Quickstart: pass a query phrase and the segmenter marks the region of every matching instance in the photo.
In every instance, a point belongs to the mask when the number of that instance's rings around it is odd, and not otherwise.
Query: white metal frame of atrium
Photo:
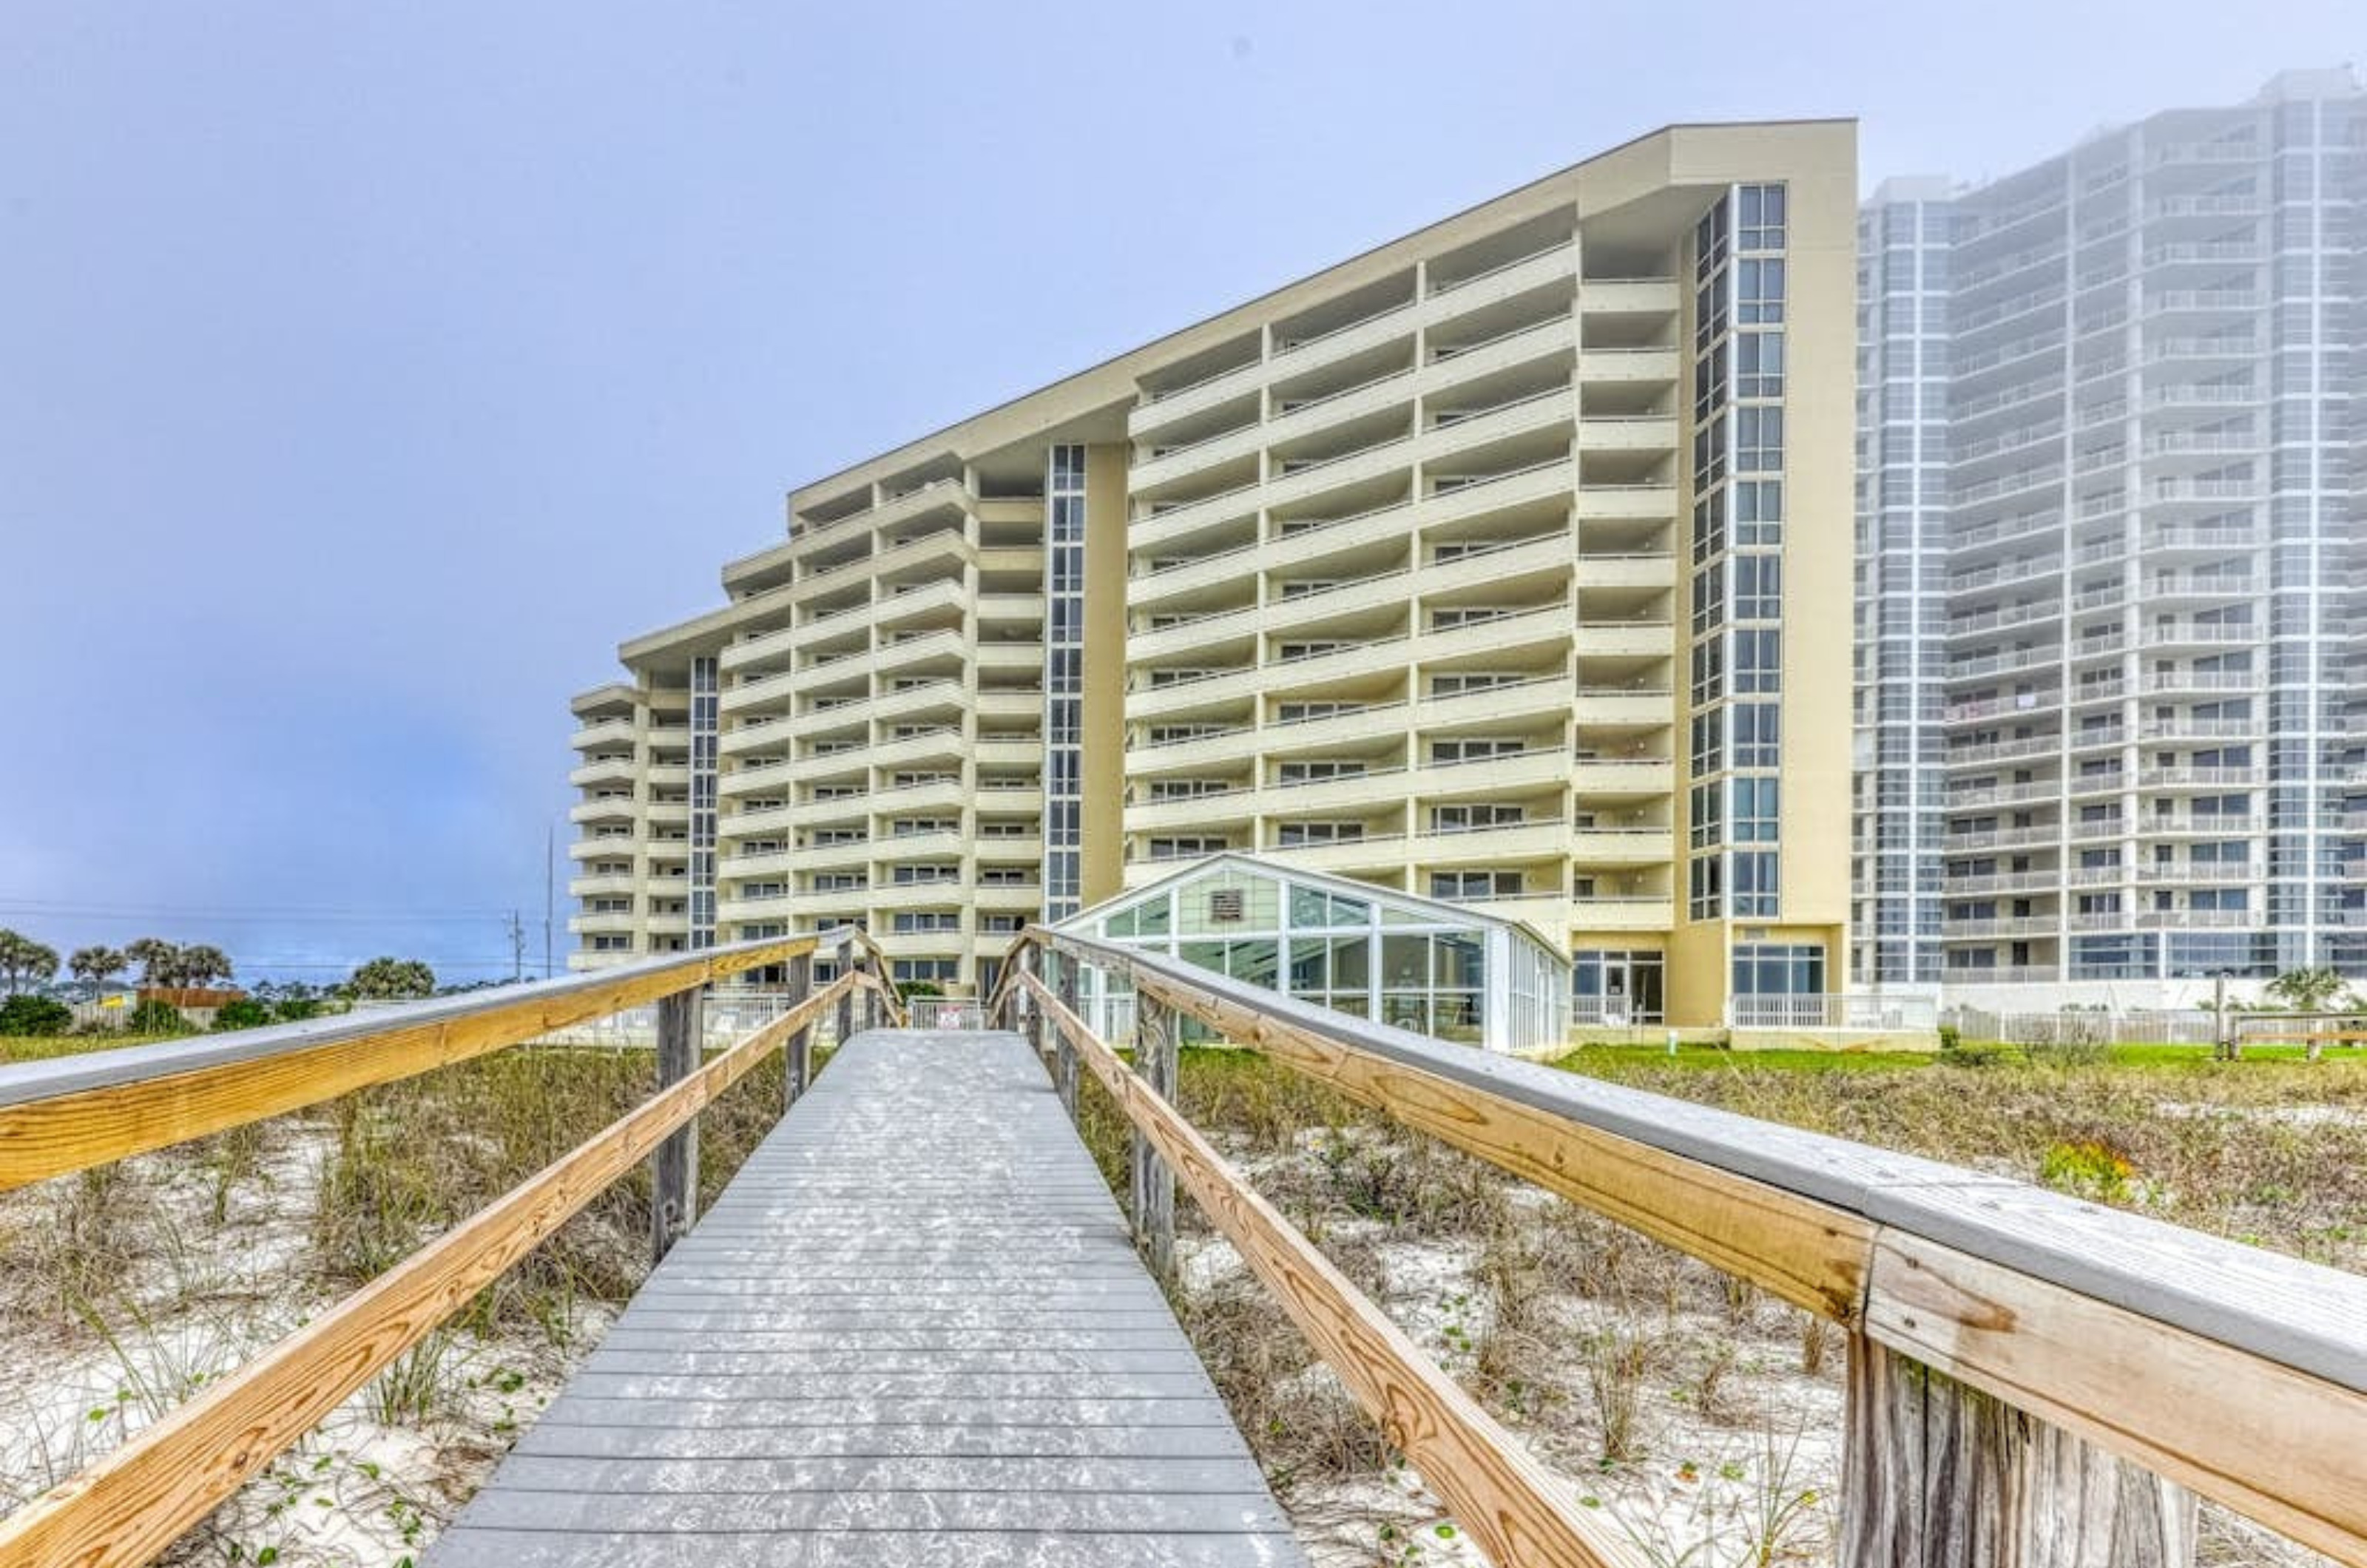
[[[1055,930],[1155,952],[1355,1016],[1374,1018],[1438,1038],[1501,1053],[1561,1045],[1569,1027],[1569,959],[1531,928],[1470,908],[1239,853],[1207,858],[1057,922]],[[1133,998],[1121,980],[1090,970],[1078,1003],[1094,1030],[1107,1039],[1131,1034]]]

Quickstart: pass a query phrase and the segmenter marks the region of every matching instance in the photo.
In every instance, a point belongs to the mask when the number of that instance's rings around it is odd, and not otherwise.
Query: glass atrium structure
[[[1559,1045],[1569,1030],[1568,961],[1529,928],[1456,905],[1236,853],[1207,859],[1059,922],[1058,930],[1161,953],[1234,978],[1358,1017],[1373,1019],[1449,1042],[1513,1052]],[[1079,1000],[1087,1020],[1106,1038],[1131,1033],[1132,995],[1122,979],[1088,970]]]

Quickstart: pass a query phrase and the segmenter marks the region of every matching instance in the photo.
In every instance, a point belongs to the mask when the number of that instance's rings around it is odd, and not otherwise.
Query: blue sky
[[[719,563],[777,535],[785,489],[1671,119],[1858,114],[1865,182],[1897,172],[2006,173],[2103,122],[2248,95],[2274,69],[2360,59],[2367,32],[2354,4],[1864,6],[1239,4],[132,6],[10,0],[0,20],[0,649],[9,679],[9,764],[0,768],[0,921],[63,946],[151,932],[223,944],[247,973],[327,978],[378,951],[425,956],[456,978],[507,968],[506,911],[525,913],[538,960],[545,830],[564,809],[568,694],[607,675],[617,640],[710,606]]]

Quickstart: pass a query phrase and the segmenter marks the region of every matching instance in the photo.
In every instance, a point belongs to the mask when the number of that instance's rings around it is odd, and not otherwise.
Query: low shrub
[[[238,998],[224,1003],[216,1010],[211,1027],[216,1032],[227,1032],[264,1026],[275,1021],[274,1010],[266,1004],[249,998]]]
[[[72,1010],[64,1004],[47,997],[29,994],[15,994],[0,1002],[0,1035],[34,1036],[51,1036],[64,1033],[74,1022]]]
[[[1955,1025],[1942,1023],[1937,1031],[1941,1051],[1946,1052],[1957,1050],[1963,1045],[1961,1032]]]
[[[140,1002],[130,1011],[125,1026],[131,1033],[144,1035],[164,1035],[188,1032],[191,1027],[180,1010],[167,1002],[152,999]]]
[[[272,1007],[273,1017],[278,1021],[287,1022],[308,1021],[321,1015],[323,1005],[317,999],[307,998],[289,998],[278,1000]]]

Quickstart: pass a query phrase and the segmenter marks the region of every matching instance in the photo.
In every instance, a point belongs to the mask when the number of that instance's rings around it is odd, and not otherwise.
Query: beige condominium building
[[[622,645],[627,677],[575,699],[577,964],[860,919],[906,978],[981,987],[1014,933],[1218,852],[1247,852],[1518,918],[1569,953],[1578,1017],[1694,1024],[1841,989],[1849,886],[1855,133],[1847,121],[1671,127],[792,492],[786,537],[724,566],[721,607]]]

